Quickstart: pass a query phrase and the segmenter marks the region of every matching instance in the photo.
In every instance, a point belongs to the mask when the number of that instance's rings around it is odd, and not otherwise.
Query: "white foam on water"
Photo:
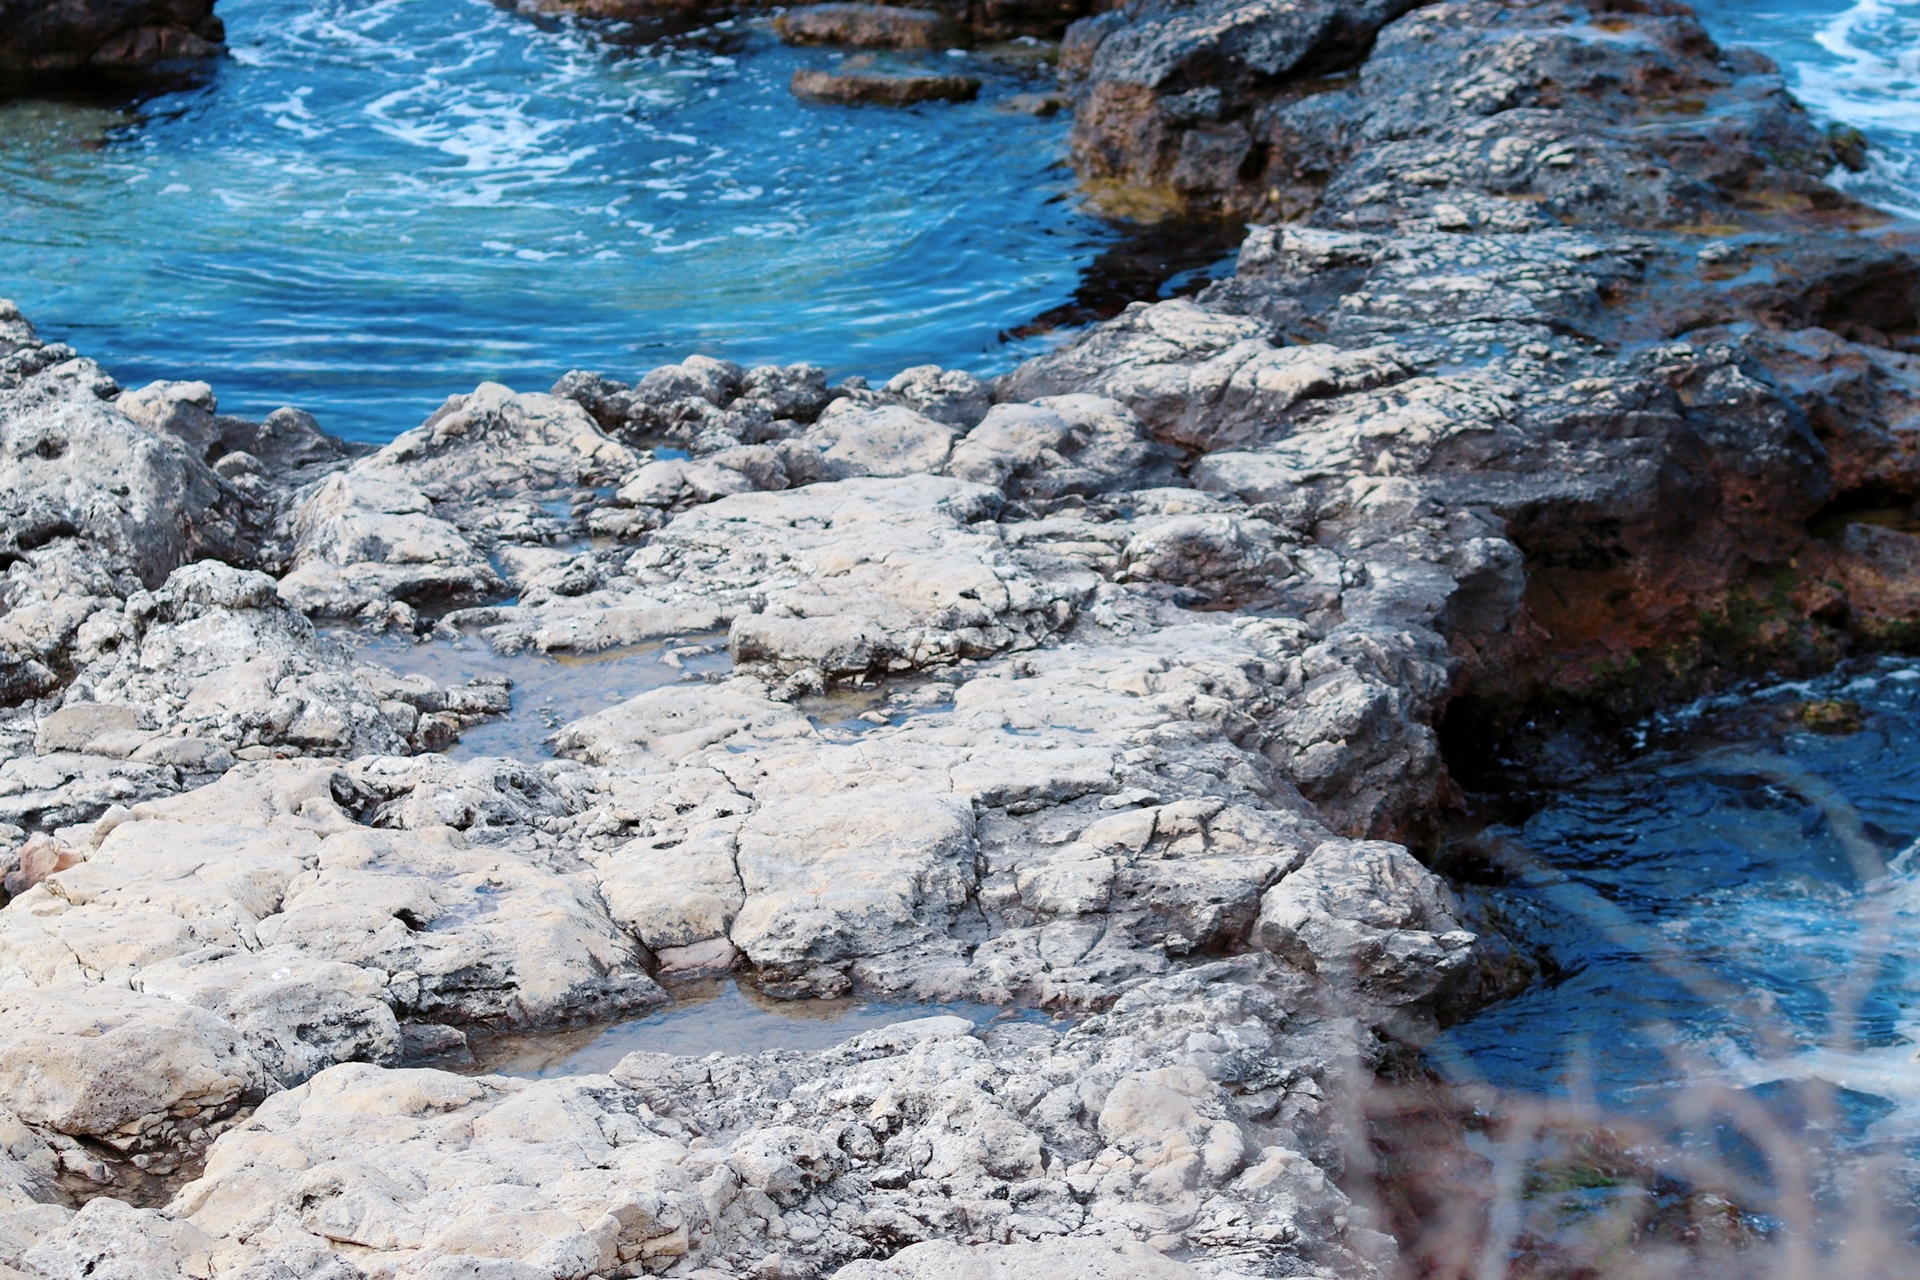
[[[1822,6],[1772,5],[1760,10],[1734,0],[1711,0],[1702,7],[1722,44],[1755,46],[1779,61],[1794,94],[1820,122],[1846,124],[1862,129],[1871,141],[1866,170],[1857,174],[1838,168],[1828,181],[1861,199],[1905,216],[1920,217],[1920,0],[1859,0],[1838,13],[1821,13]]]

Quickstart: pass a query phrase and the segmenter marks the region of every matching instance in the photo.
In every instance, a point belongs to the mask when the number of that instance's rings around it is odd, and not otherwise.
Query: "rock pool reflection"
[[[629,1053],[644,1051],[690,1056],[714,1053],[749,1054],[778,1049],[803,1050],[827,1048],[868,1030],[922,1018],[951,1014],[979,1024],[1011,1017],[1045,1017],[975,1003],[903,1004],[856,998],[779,1000],[729,977],[674,985],[675,1004],[662,1011],[614,1024],[523,1035],[470,1032],[472,1060],[452,1067],[467,1074],[501,1074],[534,1078],[607,1072]]]
[[[560,727],[655,688],[725,673],[732,665],[724,634],[682,637],[589,655],[497,654],[482,640],[437,638],[424,644],[392,634],[374,635],[338,628],[331,633],[363,656],[402,675],[423,675],[442,685],[455,686],[477,678],[504,678],[511,682],[509,714],[468,727],[445,753],[452,758],[503,757],[532,761],[554,754],[549,739]]]

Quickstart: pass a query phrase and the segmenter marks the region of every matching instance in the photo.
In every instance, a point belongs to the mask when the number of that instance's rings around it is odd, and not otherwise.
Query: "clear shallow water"
[[[1787,1180],[1783,1162],[1802,1161],[1826,1218],[1846,1211],[1854,1180],[1891,1199],[1911,1234],[1920,1183],[1920,725],[1920,662],[1902,658],[1871,669],[1705,704],[1651,729],[1652,747],[1602,778],[1569,790],[1517,825],[1491,827],[1466,842],[1511,879],[1467,893],[1517,940],[1543,948],[1561,971],[1525,994],[1448,1031],[1431,1056],[1448,1077],[1642,1126],[1715,1175],[1777,1188]],[[1818,733],[1806,728],[1809,702],[1838,718],[1857,731]]]
[[[1920,0],[1689,0],[1719,42],[1756,48],[1779,62],[1791,89],[1821,123],[1841,122],[1861,129],[1872,143],[1866,173],[1835,172],[1830,181],[1868,202],[1911,217],[1920,217]]]
[[[998,336],[1071,298],[1081,271],[1116,235],[1075,210],[1062,157],[1068,122],[998,112],[996,103],[1037,84],[983,57],[925,59],[987,79],[981,102],[894,110],[803,105],[785,87],[796,66],[831,64],[832,51],[787,49],[764,30],[738,26],[661,46],[624,49],[589,31],[505,12],[484,0],[221,0],[232,52],[197,84],[123,110],[69,101],[0,102],[0,296],[12,296],[44,331],[98,358],[128,386],[161,376],[209,379],[227,411],[256,415],[293,402],[348,438],[384,441],[483,378],[540,390],[571,366],[628,376],[697,349],[747,362],[810,360],[881,378],[922,361],[993,372],[1038,348]]]
[[[351,628],[332,628],[330,633],[368,660],[404,675],[422,675],[451,688],[478,678],[503,677],[510,681],[511,712],[468,727],[444,754],[457,760],[496,756],[532,761],[553,756],[549,738],[566,724],[614,706],[650,689],[727,672],[732,667],[724,633],[689,637],[585,656],[553,656],[530,652],[501,656],[481,640],[437,638],[426,644],[390,634],[372,635]]]
[[[897,1023],[944,1015],[962,1016],[978,1025],[1014,1017],[1044,1019],[1044,1014],[1011,1012],[995,1006],[968,1003],[902,1004],[849,998],[778,1000],[730,979],[683,984],[675,989],[676,1004],[656,1013],[611,1025],[529,1035],[473,1036],[474,1063],[458,1068],[469,1073],[494,1073],[535,1078],[608,1072],[627,1054],[642,1051],[700,1057],[710,1053],[749,1054],[773,1050],[810,1050],[828,1048],[861,1033]]]

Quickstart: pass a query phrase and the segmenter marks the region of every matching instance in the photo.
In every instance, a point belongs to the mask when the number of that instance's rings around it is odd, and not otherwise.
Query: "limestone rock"
[[[1460,926],[1458,905],[1448,887],[1399,846],[1380,842],[1329,842],[1318,847],[1302,867],[1266,894],[1252,937],[1260,945],[1317,969],[1334,985],[1348,989],[1389,1017],[1404,1009],[1431,1008],[1437,996],[1474,978],[1474,935]]]
[[[863,409],[841,400],[831,407],[809,431],[786,444],[781,451],[787,474],[802,483],[867,476],[888,477],[937,473],[947,460],[955,433],[950,427],[902,407]]]
[[[96,365],[65,350],[34,345],[28,353],[55,357],[23,379],[0,375],[0,529],[3,549],[14,557],[60,539],[83,539],[131,569],[147,586],[157,586],[175,567],[207,555],[240,558],[246,503],[182,443],[139,426],[102,399],[117,389]]]
[[[321,485],[302,502],[293,518],[293,568],[281,581],[281,596],[310,615],[335,618],[382,610],[392,601],[420,604],[471,603],[504,591],[486,555],[497,542],[541,543],[560,530],[540,503],[626,478],[639,464],[632,450],[605,435],[585,411],[570,400],[548,395],[517,395],[499,384],[483,384],[470,395],[453,397],[425,423]]]
[[[1200,1273],[1145,1246],[1130,1242],[1117,1246],[1097,1241],[1060,1240],[1003,1245],[959,1246],[947,1241],[929,1241],[907,1247],[884,1262],[864,1261],[852,1263],[834,1273],[835,1280],[998,1280],[1190,1280]]]
[[[14,1113],[26,1122],[62,1133],[122,1141],[130,1147],[155,1138],[167,1121],[188,1117],[213,1119],[261,1093],[266,1082],[263,1070],[229,1024],[209,1012],[126,990],[101,986],[80,1002],[65,993],[17,988],[0,989],[0,1083]]]

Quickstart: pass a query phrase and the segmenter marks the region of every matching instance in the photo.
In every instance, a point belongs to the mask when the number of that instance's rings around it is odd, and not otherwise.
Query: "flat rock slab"
[[[834,73],[812,69],[802,69],[795,72],[789,88],[796,97],[809,100],[854,105],[906,106],[922,102],[940,100],[959,102],[971,101],[978,96],[982,82],[972,76],[898,75],[871,73]]]

